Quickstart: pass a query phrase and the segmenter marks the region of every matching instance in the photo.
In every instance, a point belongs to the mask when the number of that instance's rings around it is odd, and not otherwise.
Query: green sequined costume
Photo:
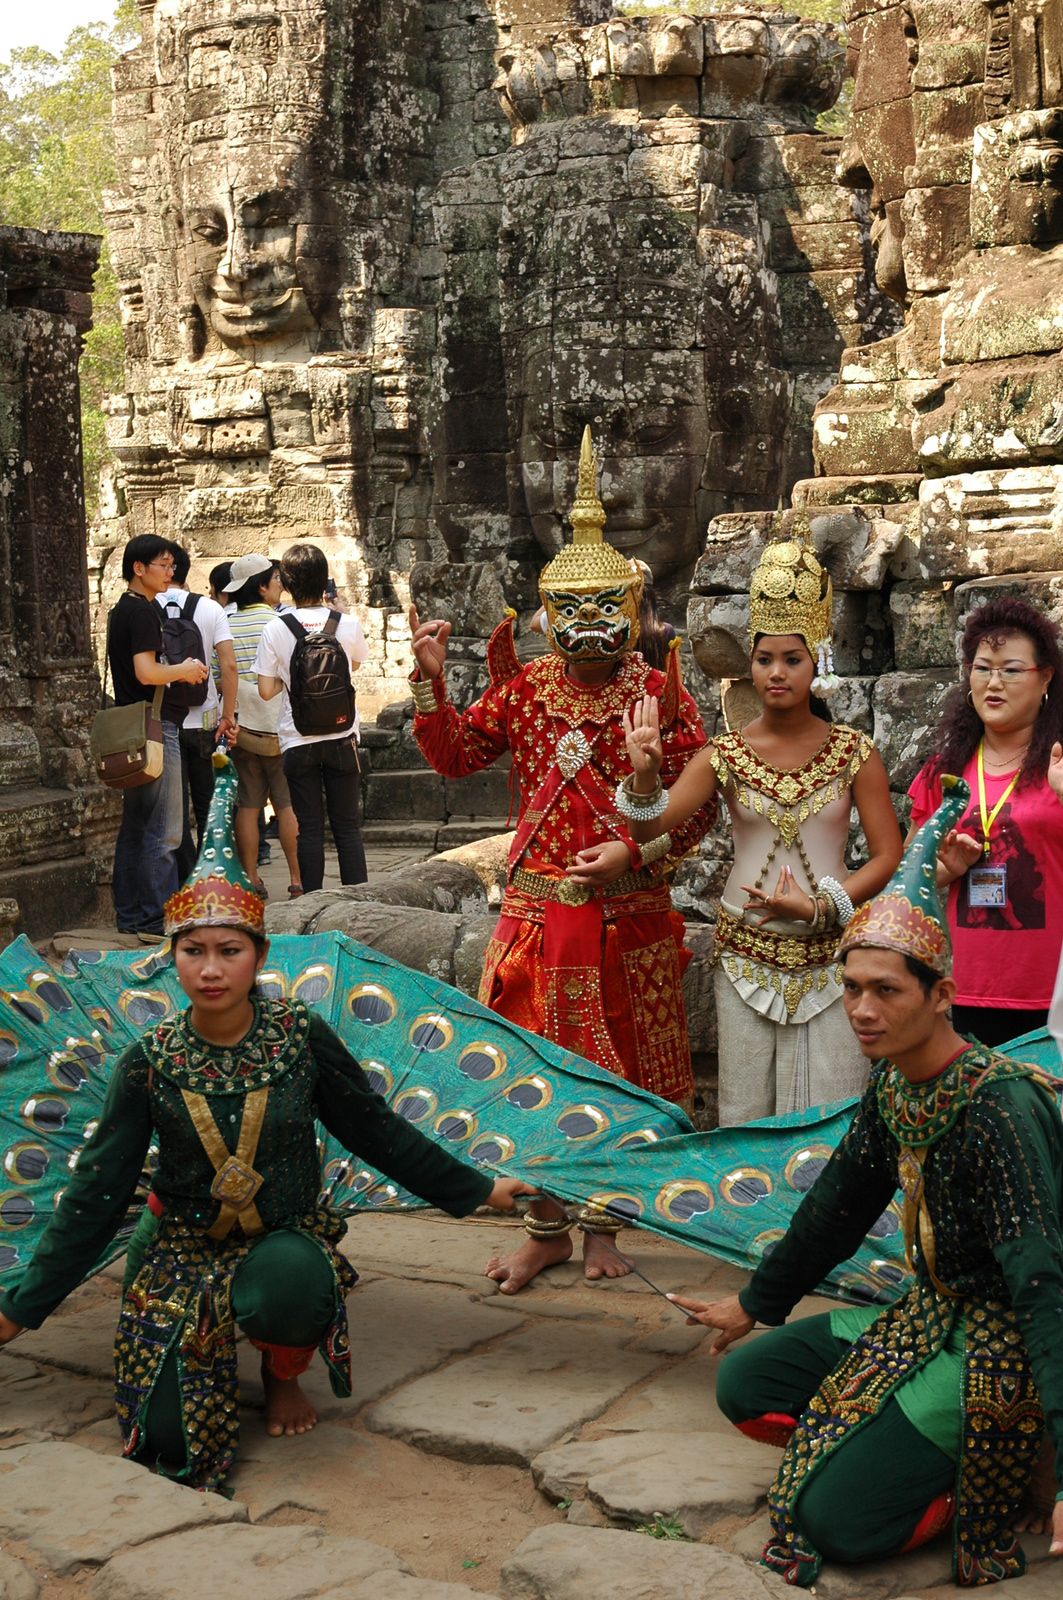
[[[242,1042],[230,1049],[210,1045],[192,1030],[188,1011],[154,1029],[117,1059],[99,1122],[19,1285],[0,1299],[0,1310],[24,1326],[39,1327],[106,1248],[130,1204],[153,1136],[160,1151],[152,1185],[164,1213],[123,1302],[116,1341],[116,1402],[128,1456],[140,1454],[151,1395],[168,1356],[176,1352],[187,1461],[174,1475],[198,1487],[218,1487],[235,1458],[238,1434],[235,1334],[231,1303],[231,1279],[250,1248],[239,1221],[221,1241],[207,1236],[222,1208],[211,1192],[217,1174],[193,1122],[185,1095],[202,1096],[228,1150],[236,1150],[249,1095],[268,1090],[253,1166],[264,1181],[254,1202],[264,1232],[292,1230],[315,1242],[331,1266],[336,1286],[332,1321],[319,1344],[337,1395],[351,1393],[344,1299],[357,1277],[338,1249],[345,1221],[319,1204],[320,1174],[315,1117],[350,1151],[454,1216],[464,1215],[486,1200],[493,1180],[452,1157],[387,1107],[334,1031],[299,1002],[254,1000],[255,1020]]]
[[[788,1232],[739,1296],[748,1314],[775,1326],[849,1254],[889,1203],[902,1176],[912,1230],[918,1238],[915,1284],[904,1297],[873,1320],[816,1392],[797,1425],[768,1498],[774,1534],[764,1553],[765,1563],[799,1586],[813,1583],[822,1559],[801,1528],[801,1495],[817,1470],[859,1430],[871,1428],[888,1399],[946,1348],[952,1331],[963,1318],[962,1444],[957,1464],[953,1570],[959,1585],[972,1586],[1022,1574],[1026,1560],[1011,1527],[1047,1426],[1063,1483],[1063,1138],[1057,1101],[1033,1068],[974,1045],[962,1051],[937,1078],[912,1087],[890,1063],[880,1063],[841,1144],[797,1212]]]

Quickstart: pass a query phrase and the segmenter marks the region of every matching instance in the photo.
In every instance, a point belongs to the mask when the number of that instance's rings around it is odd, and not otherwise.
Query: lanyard
[[[988,857],[991,851],[990,834],[992,826],[1003,806],[1015,787],[1020,771],[1016,772],[991,811],[988,810],[984,775],[983,754],[984,740],[979,742],[977,757],[977,770],[980,814],[984,839],[983,848],[984,856]]]

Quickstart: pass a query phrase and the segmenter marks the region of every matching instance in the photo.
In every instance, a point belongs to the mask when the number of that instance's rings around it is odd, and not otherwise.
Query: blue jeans
[[[162,775],[150,783],[123,791],[123,814],[115,849],[112,885],[118,931],[163,933],[163,904],[179,888],[176,859],[182,836],[182,806],[183,794],[179,729],[175,723],[163,722],[164,760]]]

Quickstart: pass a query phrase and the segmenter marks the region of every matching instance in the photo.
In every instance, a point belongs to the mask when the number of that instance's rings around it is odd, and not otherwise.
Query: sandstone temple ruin
[[[133,531],[169,531],[193,550],[198,586],[215,560],[308,537],[322,544],[373,651],[358,688],[365,713],[392,705],[371,749],[366,815],[414,817],[443,842],[449,818],[505,818],[504,774],[462,797],[423,767],[403,727],[409,598],[454,620],[452,688],[467,700],[482,681],[485,639],[508,603],[520,615],[520,650],[542,648],[528,630],[539,567],[561,538],[583,423],[596,432],[609,538],[653,567],[665,613],[684,631],[686,674],[708,720],[742,718],[747,579],[778,510],[808,526],[835,579],[841,715],[873,731],[900,792],[919,761],[940,695],[955,674],[955,632],[967,609],[1003,584],[1063,611],[1063,10],[1057,0],[854,0],[845,33],[768,3],[629,17],[593,0],[138,0],[144,38],[115,69],[115,125],[123,183],[107,197],[126,343],[126,389],[109,403],[114,466],[88,552],[96,608],[119,592],[119,546]],[[6,720],[30,783],[83,782],[58,711],[34,720],[17,707],[88,666],[75,606],[62,664],[44,664]],[[708,918],[718,868],[708,847],[680,870],[676,901]],[[850,110],[822,129],[846,77],[854,76]],[[25,319],[35,290],[18,290],[5,315]],[[18,730],[34,723],[42,764]]]

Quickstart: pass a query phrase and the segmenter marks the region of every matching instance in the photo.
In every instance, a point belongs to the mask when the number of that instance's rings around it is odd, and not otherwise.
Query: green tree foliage
[[[12,225],[103,234],[102,193],[118,179],[110,114],[111,98],[110,69],[117,56],[138,38],[135,0],[119,0],[112,25],[100,22],[73,29],[58,57],[36,46],[13,51],[9,64],[0,63],[0,221]],[[80,368],[86,492],[90,513],[95,505],[99,470],[106,458],[102,404],[106,394],[123,386],[123,359],[116,279],[105,242],[95,282],[93,327],[87,337]]]

